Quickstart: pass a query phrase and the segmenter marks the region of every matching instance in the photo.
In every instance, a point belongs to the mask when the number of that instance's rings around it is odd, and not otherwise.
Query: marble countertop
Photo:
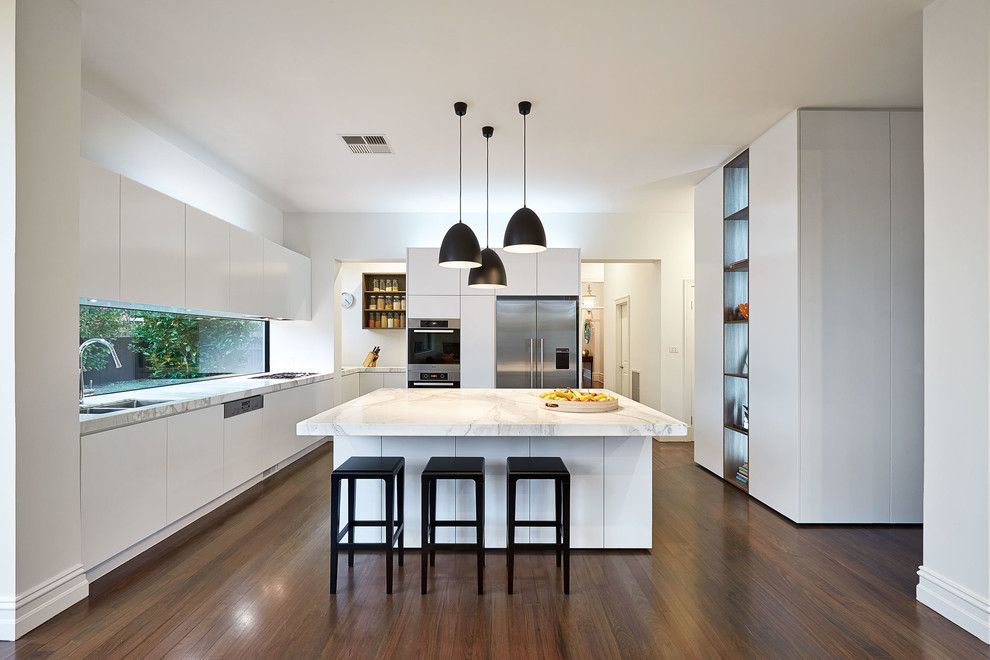
[[[675,436],[687,435],[687,427],[683,422],[620,395],[618,410],[604,413],[563,413],[544,408],[536,390],[510,389],[452,389],[446,390],[380,389],[302,421],[297,426],[298,435],[321,436]]]
[[[374,367],[352,366],[350,367],[342,367],[340,371],[340,376],[345,376],[356,373],[405,373],[407,370],[406,366],[380,366]]]
[[[204,408],[251,396],[268,394],[273,392],[332,379],[333,372],[325,372],[294,379],[270,379],[241,376],[211,379],[190,383],[92,396],[86,396],[85,405],[98,405],[126,399],[138,399],[150,401],[162,401],[161,404],[103,414],[80,414],[80,435],[86,435]]]

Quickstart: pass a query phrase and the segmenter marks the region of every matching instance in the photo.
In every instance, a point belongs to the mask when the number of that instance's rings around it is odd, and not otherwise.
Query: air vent
[[[394,152],[388,142],[386,137],[382,135],[341,135],[340,137],[352,152],[356,154],[389,154]]]

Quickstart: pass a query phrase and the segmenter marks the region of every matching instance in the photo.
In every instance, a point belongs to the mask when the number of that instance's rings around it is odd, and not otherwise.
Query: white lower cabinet
[[[388,372],[383,374],[383,387],[388,388],[401,388],[403,389],[407,387],[407,379],[406,372],[394,373],[396,372]]]
[[[267,463],[271,453],[266,445],[263,422],[263,409],[226,418],[224,422],[223,463],[223,483],[224,491],[231,490],[258,474],[271,465]]]
[[[269,467],[293,454],[296,439],[295,424],[304,418],[300,401],[303,388],[294,388],[265,395],[262,413],[263,434],[267,457],[265,461]]]
[[[652,437],[605,437],[604,442],[604,548],[629,548],[652,547],[652,501],[642,501],[632,495],[647,490],[652,481]]]
[[[431,456],[455,456],[455,437],[382,437],[381,442],[381,456],[402,456],[405,460],[405,507],[405,547],[418,547],[421,542],[421,526],[422,522],[421,505],[421,476]],[[437,484],[437,520],[450,520],[455,518],[454,494],[455,482],[448,480],[439,480]],[[439,528],[436,532],[436,541],[445,543],[454,541],[454,528]]]
[[[562,459],[571,475],[570,490],[570,540],[572,547],[587,548],[600,548],[604,546],[603,530],[604,508],[604,467],[602,437],[542,437],[532,442],[532,455],[558,456]],[[555,514],[554,481],[545,479],[530,481],[530,517],[534,520],[554,520]],[[531,542],[550,543],[556,541],[553,528],[537,527],[530,530]]]
[[[359,378],[359,396],[362,396],[378,389],[381,389],[384,385],[384,378],[382,373],[372,373],[362,372],[358,374]]]
[[[352,373],[342,377],[339,382],[340,394],[340,403],[344,403],[360,396],[359,379],[360,373]]]
[[[507,528],[506,456],[528,456],[530,452],[530,439],[526,437],[482,437],[471,436],[456,438],[455,456],[485,458],[485,547],[505,548]],[[455,506],[457,519],[473,519],[475,514],[474,484],[469,481],[457,481],[456,486],[456,501]],[[530,481],[520,481],[517,488],[516,501],[517,520],[529,518],[530,496]],[[470,528],[457,528],[457,541],[466,543],[475,541],[475,531]],[[516,529],[516,543],[529,543],[531,528]]]
[[[163,419],[84,436],[81,443],[81,515],[83,556],[86,567],[98,564],[162,528],[166,523],[166,450],[167,420]]]
[[[224,430],[222,406],[215,406],[167,418],[167,458],[166,523],[170,524],[218,497],[224,492],[223,475],[223,444]]]

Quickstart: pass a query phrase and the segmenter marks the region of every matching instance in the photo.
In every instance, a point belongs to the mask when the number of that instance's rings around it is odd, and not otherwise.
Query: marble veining
[[[302,421],[297,426],[298,435],[405,436],[683,436],[687,434],[687,424],[614,392],[607,392],[620,399],[617,411],[598,413],[565,413],[544,408],[535,390],[513,389],[459,389],[437,390],[403,389],[380,389]]]
[[[408,369],[404,366],[382,366],[374,367],[352,366],[350,367],[342,367],[340,371],[340,376],[345,376],[357,373],[405,373]]]
[[[168,402],[160,404],[111,413],[92,415],[80,414],[80,435],[86,435],[218,405],[249,396],[261,395],[333,379],[334,373],[328,372],[295,379],[268,379],[243,376],[206,380],[190,383],[92,396],[86,397],[85,405],[99,405],[126,399],[137,399]]]

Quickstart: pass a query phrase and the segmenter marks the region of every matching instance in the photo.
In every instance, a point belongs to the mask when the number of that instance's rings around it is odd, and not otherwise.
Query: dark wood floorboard
[[[351,571],[342,560],[339,595],[328,596],[328,503],[332,448],[319,450],[287,477],[274,479],[228,515],[150,565],[137,570],[101,595],[83,601],[14,643],[0,643],[0,657],[115,658],[318,658],[421,657],[470,658],[843,657],[990,657],[987,647],[915,601],[916,570],[922,558],[920,527],[797,527],[693,464],[690,443],[654,443],[653,552],[575,552],[572,559],[572,595],[563,597],[552,553],[540,552],[516,557],[516,595],[506,595],[504,553],[488,553],[486,595],[476,596],[474,558],[471,554],[440,554],[428,596],[420,596],[418,552],[409,552],[405,568],[397,571],[396,594],[386,598],[382,556],[360,552]]]

